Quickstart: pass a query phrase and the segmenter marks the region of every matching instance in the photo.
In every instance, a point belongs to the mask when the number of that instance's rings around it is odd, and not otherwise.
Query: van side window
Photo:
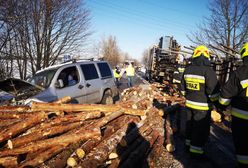
[[[108,64],[106,63],[97,63],[98,67],[100,71],[101,77],[105,79],[106,78],[111,78],[112,76],[111,70]]]
[[[94,64],[83,64],[79,66],[81,67],[81,68],[85,78],[85,80],[90,80],[99,78],[96,68]]]
[[[78,83],[79,81],[79,74],[76,67],[74,66],[72,67],[70,67],[63,69],[59,75],[58,80],[61,79],[63,81],[64,87],[72,86]]]

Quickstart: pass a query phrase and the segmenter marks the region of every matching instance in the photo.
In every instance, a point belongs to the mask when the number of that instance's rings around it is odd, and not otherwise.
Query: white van
[[[118,96],[118,90],[116,87],[112,71],[109,65],[106,61],[80,60],[74,60],[63,64],[57,65],[52,66],[39,71],[32,77],[27,80],[34,86],[36,86],[34,90],[40,89],[39,93],[35,94],[34,96],[30,97],[25,100],[25,104],[28,104],[33,101],[50,102],[54,101],[58,99],[66,96],[70,96],[74,103],[84,104],[85,103],[89,104],[92,103],[113,104],[113,98]],[[23,92],[26,89],[18,89]],[[27,95],[29,91],[25,91]],[[27,86],[24,88],[28,88]],[[19,90],[15,89],[17,91]]]

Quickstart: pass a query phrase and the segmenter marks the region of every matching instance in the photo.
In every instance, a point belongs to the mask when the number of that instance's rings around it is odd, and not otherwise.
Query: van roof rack
[[[68,63],[69,62],[76,63],[78,61],[84,61],[82,60],[87,61],[92,61],[97,60],[93,58],[89,58],[87,59],[71,59],[64,62],[62,63]]]

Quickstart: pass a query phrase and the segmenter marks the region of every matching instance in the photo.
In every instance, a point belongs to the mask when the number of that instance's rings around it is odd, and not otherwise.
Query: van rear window
[[[112,76],[111,69],[110,69],[108,64],[106,63],[97,63],[98,67],[100,71],[101,77],[104,78],[111,78]]]

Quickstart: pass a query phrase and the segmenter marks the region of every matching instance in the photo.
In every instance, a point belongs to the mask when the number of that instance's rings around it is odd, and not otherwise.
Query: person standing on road
[[[244,64],[231,74],[229,80],[226,82],[221,90],[219,101],[220,104],[226,106],[231,105],[232,123],[232,133],[234,145],[236,150],[236,154],[237,160],[239,167],[244,168],[242,167],[248,168],[248,136],[246,135],[248,132],[248,42],[243,45],[240,51],[240,54]]]
[[[181,91],[184,96],[185,94],[186,102],[187,113],[186,132],[186,147],[189,148],[189,151],[192,158],[200,159],[204,158],[204,152],[203,148],[208,139],[209,134],[210,130],[211,117],[212,101],[218,101],[219,92],[218,83],[216,75],[214,71],[210,66],[210,60],[209,62],[210,55],[207,47],[200,45],[194,49],[192,57],[192,64],[188,66],[185,70],[181,83]]]
[[[118,89],[120,84],[119,81],[121,77],[121,73],[120,75],[121,72],[118,66],[116,66],[114,70],[114,74],[115,82]]]
[[[127,66],[126,70],[126,74],[128,81],[128,87],[132,87],[133,85],[133,79],[135,74],[135,70],[133,66],[133,63],[129,63]]]

